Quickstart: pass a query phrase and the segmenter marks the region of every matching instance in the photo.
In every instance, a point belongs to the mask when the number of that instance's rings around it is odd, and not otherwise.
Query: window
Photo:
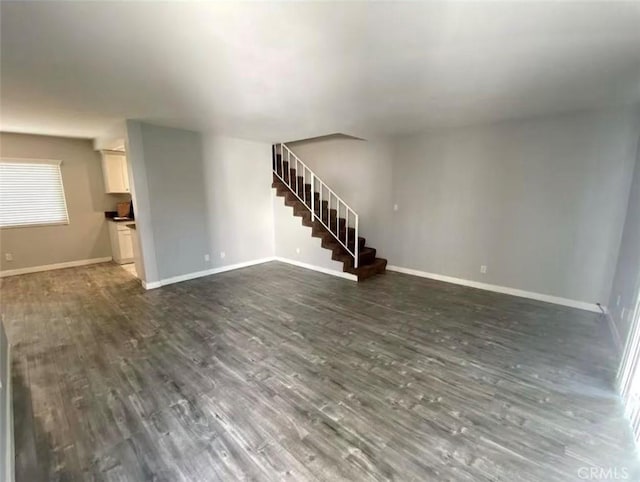
[[[13,227],[58,224],[68,224],[68,216],[59,161],[39,160],[0,159],[0,227]]]

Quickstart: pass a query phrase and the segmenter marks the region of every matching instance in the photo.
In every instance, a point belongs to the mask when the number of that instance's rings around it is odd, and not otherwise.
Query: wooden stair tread
[[[382,258],[376,258],[373,263],[355,268],[347,268],[345,271],[349,273],[357,275],[359,281],[366,279],[375,275],[384,273],[386,269],[387,260]]]
[[[300,178],[296,176],[295,169],[288,169],[288,164],[283,165],[284,175],[278,171],[287,182],[290,175],[291,187],[280,179],[274,171],[272,185],[279,197],[283,197],[287,206],[293,207],[294,215],[301,218],[302,224],[312,228],[312,236],[321,239],[322,248],[332,251],[332,259],[343,263],[343,271],[357,276],[358,282],[386,271],[387,259],[375,257],[376,253],[375,248],[367,247],[365,238],[358,236],[359,249],[358,256],[360,262],[358,268],[353,267],[353,257],[347,252],[342,244],[319,221],[319,204],[316,204],[316,220],[312,222],[310,207],[310,185],[296,182]],[[343,242],[347,232],[345,219],[337,217],[336,209],[326,209],[327,201],[323,200],[324,209],[323,218],[328,225],[335,227],[337,222],[339,226],[339,235]],[[351,238],[354,234],[354,228],[349,227],[349,248],[353,251],[353,242]],[[306,204],[298,198],[291,189],[295,189],[298,196],[303,197],[302,191],[306,191],[305,197],[309,198]],[[316,201],[318,193],[314,193]]]

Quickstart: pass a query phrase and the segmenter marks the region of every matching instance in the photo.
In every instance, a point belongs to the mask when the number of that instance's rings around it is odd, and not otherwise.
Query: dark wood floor
[[[614,353],[601,319],[595,314],[393,273],[359,284],[278,263],[270,263],[144,292],[130,274],[109,263],[2,279],[2,313],[14,350],[17,481],[58,480],[363,480],[456,480],[555,481],[582,480],[581,467],[625,468],[631,481],[639,474],[630,434],[612,385],[616,367]]]

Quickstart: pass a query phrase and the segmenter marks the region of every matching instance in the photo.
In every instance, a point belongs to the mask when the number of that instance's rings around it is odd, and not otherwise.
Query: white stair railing
[[[316,220],[322,224],[354,259],[354,268],[358,268],[359,248],[358,214],[349,206],[296,155],[283,142],[274,146],[274,157],[273,172],[310,211],[312,222]],[[340,234],[340,218],[345,218],[345,235],[343,240]],[[354,230],[353,241],[353,249],[350,249],[349,244],[352,240],[349,231],[352,226]],[[331,211],[332,207],[336,210],[335,223],[332,223]],[[295,180],[291,175],[291,169],[295,169]],[[306,187],[309,183],[311,188],[308,194]],[[300,186],[298,178],[302,176],[302,185]],[[327,207],[325,211],[323,201],[327,201]],[[286,173],[284,168],[285,162],[287,166]],[[318,193],[318,201],[315,200]],[[317,209],[319,214],[315,214]]]

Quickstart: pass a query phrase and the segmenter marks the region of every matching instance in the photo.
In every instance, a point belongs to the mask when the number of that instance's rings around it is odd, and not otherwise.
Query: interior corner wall
[[[111,257],[111,249],[104,211],[115,209],[115,205],[119,198],[105,193],[100,154],[93,150],[92,140],[26,134],[0,133],[0,156],[7,158],[50,159],[62,161],[61,171],[70,224],[62,225],[22,227],[0,229],[0,245],[2,253],[0,257],[0,270],[5,271],[78,261]],[[13,261],[7,261],[3,253],[12,253]]]
[[[203,177],[206,187],[205,201],[208,214],[208,232],[209,242],[208,251],[211,255],[211,266],[215,268],[255,261],[274,256],[275,251],[271,195],[272,173],[272,157],[271,144],[209,134],[203,137],[204,165]]]
[[[135,260],[138,271],[137,276],[145,283],[153,283],[159,281],[156,258],[151,212],[151,201],[149,196],[142,131],[142,123],[134,120],[126,120],[126,146],[128,170],[132,201],[136,218],[136,233],[140,249],[142,260]]]
[[[136,216],[136,223],[144,264],[144,282],[151,283],[206,270],[209,266],[204,257],[209,248],[208,231],[208,216],[206,202],[201,134],[197,132],[158,126],[136,121],[127,121],[127,148],[133,185],[132,194]]]
[[[358,213],[360,236],[365,237],[367,245],[377,249],[377,257],[387,257],[390,251],[389,246],[390,217],[393,209],[391,198],[392,176],[391,144],[384,140],[362,140],[341,136],[329,136],[321,138],[287,143],[288,147],[335,192]]]
[[[393,201],[400,209],[392,214],[389,264],[443,275],[591,303],[608,302],[624,222],[635,159],[639,118],[633,109],[613,112],[585,113],[455,129],[397,139],[393,151]],[[488,266],[486,275],[480,273],[480,265]]]
[[[627,212],[617,265],[608,306],[610,314],[615,325],[617,340],[623,346],[627,338],[640,291],[640,141],[639,141],[636,161],[631,190],[629,197]]]

